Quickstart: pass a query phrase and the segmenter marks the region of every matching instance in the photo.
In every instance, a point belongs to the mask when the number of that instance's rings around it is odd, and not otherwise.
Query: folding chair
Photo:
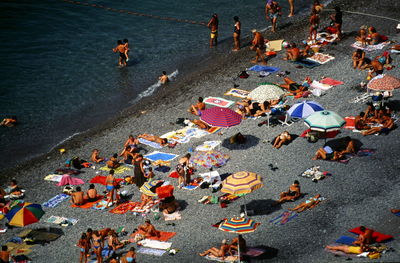
[[[291,126],[294,122],[289,114],[285,111],[284,114],[285,116],[284,121],[283,121],[279,119],[278,120],[282,125]]]

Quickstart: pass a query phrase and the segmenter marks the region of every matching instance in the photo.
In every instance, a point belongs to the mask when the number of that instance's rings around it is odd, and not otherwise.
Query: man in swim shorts
[[[218,15],[214,13],[208,24],[207,23],[207,27],[211,30],[210,41],[210,48],[214,46],[214,45],[217,46],[218,28]]]
[[[72,204],[76,205],[78,206],[83,205],[84,201],[84,192],[82,191],[80,186],[78,186],[77,188],[76,186],[76,191],[71,194],[71,200]]]
[[[266,19],[271,21],[272,25],[272,32],[276,32],[276,29],[277,19],[280,14],[281,8],[277,2],[272,0],[268,0],[265,9]]]
[[[124,67],[127,66],[126,59],[127,61],[127,58],[125,54],[126,52],[126,47],[122,40],[118,40],[117,43],[117,45],[114,49],[113,47],[113,52],[117,53],[118,51],[119,53],[119,57],[118,64],[120,67]]]

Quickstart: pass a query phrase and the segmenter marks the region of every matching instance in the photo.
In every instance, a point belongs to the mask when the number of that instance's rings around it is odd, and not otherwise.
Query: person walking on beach
[[[272,25],[272,32],[276,32],[276,28],[277,20],[278,16],[281,15],[281,8],[277,2],[272,0],[268,0],[268,1],[265,8],[266,19],[271,21]]]
[[[252,30],[253,35],[252,46],[251,45],[250,49],[256,52],[256,56],[252,63],[258,63],[260,58],[261,58],[261,62],[266,65],[266,64],[263,53],[265,52],[265,42],[264,38],[260,32],[256,32],[258,31],[255,29]]]
[[[335,9],[335,14],[332,14],[330,17],[330,18],[334,24],[335,27],[337,31],[338,37],[337,39],[340,40],[342,36],[341,37],[342,31],[342,25],[343,21],[342,20],[342,15],[343,15],[341,10],[340,7],[337,6],[333,9]]]
[[[288,1],[290,8],[290,12],[288,16],[289,17],[295,16],[294,15],[294,0],[288,0]]]
[[[309,39],[312,41],[315,41],[317,36],[317,32],[320,20],[320,18],[314,8],[312,11],[312,13],[309,21],[310,23]]]
[[[214,47],[212,46],[217,46],[218,40],[217,42],[218,32],[218,15],[214,13],[208,24],[207,23],[207,27],[211,30],[210,41],[210,48]]]
[[[122,41],[123,40],[119,40],[117,41],[117,45],[114,49],[113,47],[113,52],[117,53],[118,51],[119,53],[119,58],[118,63],[119,67],[123,67],[127,66],[126,62],[127,58],[125,54],[126,50],[126,46],[125,45]]]
[[[236,16],[233,18],[235,23],[234,26],[234,34],[233,32],[234,46],[233,51],[239,51],[240,49],[240,39],[241,27],[241,23],[238,16]]]

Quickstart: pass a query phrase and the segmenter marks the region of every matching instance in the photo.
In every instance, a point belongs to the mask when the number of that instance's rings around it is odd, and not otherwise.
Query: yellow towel
[[[275,51],[275,52],[283,50],[282,49],[282,44],[284,40],[283,39],[281,40],[273,40],[268,42],[268,46],[267,51]]]

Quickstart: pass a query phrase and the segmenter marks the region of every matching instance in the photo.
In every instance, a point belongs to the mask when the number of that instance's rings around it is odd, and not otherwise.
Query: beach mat
[[[145,158],[154,162],[155,161],[160,161],[158,160],[165,161],[170,161],[176,158],[179,155],[174,154],[161,152],[157,151],[155,151],[149,154],[145,155],[144,154],[144,159]]]
[[[171,214],[167,214],[163,212],[164,219],[165,221],[169,221],[180,220],[181,218],[181,213],[180,215],[179,211],[175,211],[175,212]]]
[[[47,181],[60,182],[63,176],[64,175],[56,174],[50,174],[48,175],[43,179]]]
[[[145,239],[147,239],[156,240],[161,242],[165,242],[167,241],[176,235],[176,232],[168,232],[160,231],[160,237],[150,237]],[[136,233],[134,233],[130,235],[133,237],[137,234]],[[133,238],[131,238],[130,241],[133,242]]]
[[[248,91],[235,88],[233,88],[228,91],[224,93],[224,95],[237,97],[242,98],[246,98],[250,92]]]
[[[218,97],[207,97],[202,101],[206,104],[212,105],[224,108],[227,108],[231,106],[234,102],[235,101],[228,100]]]
[[[320,53],[316,53],[312,56],[307,58],[306,60],[309,61],[315,62],[320,64],[324,64],[330,61],[335,59],[336,58],[332,56],[327,54]]]
[[[316,62],[305,59],[302,59],[298,61],[286,60],[289,61],[291,63],[293,63],[307,68],[311,69],[315,67],[320,66],[321,64]]]
[[[345,129],[354,130],[355,128],[355,117],[353,116],[349,116],[344,118],[346,122],[345,126],[344,127]]]
[[[140,205],[140,203],[138,202],[134,202],[131,201],[121,204],[109,211],[110,213],[119,214],[124,214],[129,211],[133,210],[136,206]]]
[[[161,201],[159,200],[154,200],[151,202],[146,204],[143,208],[139,208],[138,206],[134,207],[131,211],[133,212],[140,213],[149,213],[151,208],[156,205]]]
[[[358,49],[360,49],[368,52],[373,51],[380,50],[384,48],[386,46],[390,44],[390,41],[383,42],[375,45],[370,45],[362,46],[361,42],[357,41],[352,44],[351,43],[351,47]]]
[[[115,169],[113,169],[115,174],[120,174],[126,172],[132,171],[132,168],[131,168],[127,166],[122,165]],[[112,169],[105,166],[103,167],[102,167],[99,169],[105,171],[109,171]]]
[[[162,149],[162,146],[159,144],[155,142],[147,140],[143,138],[139,138],[139,142],[142,144],[144,144],[153,148],[158,149]]]
[[[280,68],[273,67],[260,65],[255,65],[248,69],[248,70],[253,71],[260,72],[262,71],[272,73],[276,72],[280,70]]]
[[[137,253],[142,254],[144,254],[154,256],[161,256],[167,251],[162,249],[157,249],[144,247],[140,247],[137,251]]]
[[[392,235],[388,235],[384,234],[374,231],[372,235],[372,239],[379,243],[391,240],[393,237]],[[360,230],[360,227],[357,227],[348,231],[355,234],[359,234],[358,235],[362,233]]]
[[[90,183],[94,183],[92,184],[96,183],[99,184],[106,185],[106,176],[102,176],[98,175],[94,177],[88,182]],[[115,178],[116,182],[118,183],[124,180],[120,178]]]
[[[42,204],[43,207],[52,208],[56,207],[57,206],[62,202],[65,200],[70,198],[70,196],[66,194],[58,194]]]
[[[282,43],[285,41],[282,39],[278,40],[273,40],[268,42],[267,47],[267,51],[273,51],[277,52],[282,50]]]
[[[353,245],[353,242],[357,240],[356,239],[352,237],[345,236],[341,236],[340,238],[335,241],[336,243],[340,244]]]
[[[66,222],[69,224],[67,225],[74,225],[79,221],[78,219],[70,218],[63,217],[57,216],[52,215],[52,216],[45,220],[44,222],[49,223],[55,224],[59,225]]]
[[[326,84],[331,86],[335,86],[344,84],[344,82],[340,81],[327,77],[325,78],[320,80],[319,82],[323,84]]]
[[[103,196],[98,196],[98,200],[93,202],[87,202],[87,199],[84,199],[84,203],[85,202],[83,205],[79,206],[72,204],[71,203],[71,207],[78,208],[87,209],[91,208],[96,204],[100,202],[105,197]]]
[[[70,176],[71,175],[65,174],[64,174],[61,179],[61,181],[57,184],[55,185],[57,186],[74,185],[81,185],[85,183],[82,179]]]
[[[147,239],[142,240],[138,242],[138,245],[145,247],[151,248],[158,249],[166,250],[171,248],[172,244],[173,243],[162,241],[154,240],[146,238]]]

